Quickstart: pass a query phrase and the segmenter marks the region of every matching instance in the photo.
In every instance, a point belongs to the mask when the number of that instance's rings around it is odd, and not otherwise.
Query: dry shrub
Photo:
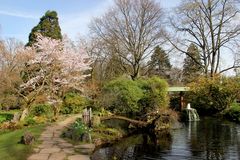
[[[22,127],[22,125],[20,123],[8,121],[9,122],[4,122],[0,125],[0,129],[4,130],[8,129],[6,130],[12,130],[21,129]]]

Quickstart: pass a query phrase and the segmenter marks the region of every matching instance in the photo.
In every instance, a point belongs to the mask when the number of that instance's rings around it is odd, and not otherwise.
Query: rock
[[[35,141],[35,137],[29,132],[28,132],[24,133],[24,134],[21,138],[20,143],[28,145],[33,143]]]
[[[62,134],[62,137],[67,138],[72,138],[73,132],[72,130],[66,130],[68,131],[64,131]]]
[[[90,133],[85,133],[81,136],[83,137],[81,138],[83,142],[91,143],[92,141]]]
[[[96,146],[101,146],[104,142],[99,138],[95,139],[94,138],[93,142],[95,145]]]

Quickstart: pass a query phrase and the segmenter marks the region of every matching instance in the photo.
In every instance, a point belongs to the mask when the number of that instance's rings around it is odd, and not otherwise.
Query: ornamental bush
[[[138,102],[144,95],[143,91],[134,80],[133,82],[131,79],[121,78],[123,77],[116,79],[111,81],[104,86],[102,90],[102,93],[100,97],[101,105],[106,108],[112,112],[117,114],[130,115],[134,114],[134,112],[138,112],[139,110]]]
[[[0,113],[0,123],[7,121],[8,121],[12,120],[13,116],[13,114],[9,113]]]
[[[75,141],[83,141],[87,140],[85,136],[85,139],[84,136],[88,135],[89,141],[91,141],[90,133],[92,129],[85,125],[81,120],[82,119],[78,119],[72,124],[71,124],[69,128],[63,132],[62,136],[66,138],[69,138]]]
[[[45,115],[48,116],[52,116],[53,114],[53,108],[48,104],[36,104],[32,106],[30,111],[30,115],[33,116],[41,116]]]
[[[169,102],[169,100],[167,92],[168,85],[166,81],[155,76],[148,79],[140,79],[136,81],[136,82],[143,92],[144,93],[142,98],[138,101],[138,105],[140,109],[141,114],[143,113],[147,113],[155,110],[160,107],[162,108],[166,108],[168,106]]]
[[[205,114],[203,115],[210,114],[215,114],[220,112],[227,108],[229,108],[234,101],[238,96],[240,92],[240,83],[239,78],[233,78],[216,76],[214,77],[208,78],[202,77],[197,80],[197,81],[190,84],[191,91],[188,95],[188,101],[197,109],[200,114]]]
[[[64,96],[63,101],[63,102],[60,112],[63,114],[80,113],[83,109],[85,107],[88,105],[88,101],[87,98],[80,95],[77,93],[71,92],[69,93],[68,93]]]
[[[148,79],[141,78],[134,81],[126,78],[121,77],[116,79],[109,82],[103,87],[101,96],[99,97],[100,105],[105,108],[116,114],[128,116],[135,116],[142,115],[146,113],[154,111],[160,107],[167,107],[168,105],[167,86],[168,88],[167,82],[157,77],[153,77]]]

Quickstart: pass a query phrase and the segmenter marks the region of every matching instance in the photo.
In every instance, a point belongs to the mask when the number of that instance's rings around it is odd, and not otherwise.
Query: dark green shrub
[[[144,94],[142,98],[139,100],[138,104],[141,109],[141,113],[145,113],[153,111],[160,107],[163,108],[167,107],[169,102],[167,91],[168,85],[166,81],[155,76],[148,79],[140,79],[136,81],[136,82],[142,90]]]
[[[220,112],[227,108],[231,107],[230,106],[234,101],[236,99],[240,92],[240,82],[238,78],[230,78],[215,76],[217,77],[205,78],[200,78],[195,82],[190,84],[191,90],[191,91],[188,95],[188,101],[197,109],[200,114],[205,114],[203,115],[210,114],[215,114]]]
[[[26,126],[36,125],[37,124],[36,120],[32,117],[30,117],[32,116],[28,117],[24,120],[23,125]]]
[[[8,121],[12,120],[13,116],[13,114],[7,113],[0,113],[0,123],[7,121]]]
[[[51,106],[47,104],[36,104],[32,106],[30,111],[30,115],[35,116],[41,116],[45,115],[48,116],[52,116],[53,114],[53,110]]]
[[[80,95],[77,93],[71,92],[69,93],[68,93],[64,96],[63,101],[63,102],[60,112],[63,114],[80,113],[83,109],[85,107],[88,105],[88,101],[87,98]]]
[[[142,115],[148,112],[152,112],[156,109],[160,107],[165,107],[168,105],[167,86],[168,86],[166,81],[156,77],[153,77],[149,79],[139,79],[134,81],[130,79],[123,78],[119,78],[108,83],[103,87],[102,94],[99,98],[100,104],[102,106],[114,113],[119,114],[125,115],[132,116]]]
[[[144,96],[143,92],[136,82],[131,80],[131,79],[122,78],[118,78],[118,79],[111,81],[104,86],[102,91],[102,95],[100,97],[101,105],[114,113],[127,115],[131,115],[135,112],[139,111],[138,101]]]
[[[233,103],[230,108],[225,110],[224,112],[224,116],[228,119],[232,121],[239,122],[240,122],[240,104],[236,103]]]

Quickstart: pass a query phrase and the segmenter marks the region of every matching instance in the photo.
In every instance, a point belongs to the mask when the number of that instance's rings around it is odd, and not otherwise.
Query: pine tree
[[[43,36],[49,37],[53,39],[62,39],[61,29],[59,25],[57,13],[56,11],[47,11],[43,17],[39,19],[41,20],[40,21],[37,26],[34,27],[29,35],[29,43],[28,41],[27,46],[32,46],[35,42],[36,44],[37,34],[38,33],[39,33]]]
[[[154,50],[154,52],[149,63],[149,73],[147,74],[154,75],[158,75],[162,77],[163,78],[169,78],[170,74],[169,76],[169,71],[170,71],[172,66],[171,66],[169,58],[165,51],[160,47],[158,46],[156,46]]]
[[[189,56],[188,56],[184,59],[183,72],[183,81],[185,84],[191,82],[202,73],[202,69],[200,65],[195,62],[197,61],[195,61]],[[195,59],[200,63],[201,63],[201,60],[199,51],[197,47],[197,46],[192,43],[188,48],[187,52]]]

